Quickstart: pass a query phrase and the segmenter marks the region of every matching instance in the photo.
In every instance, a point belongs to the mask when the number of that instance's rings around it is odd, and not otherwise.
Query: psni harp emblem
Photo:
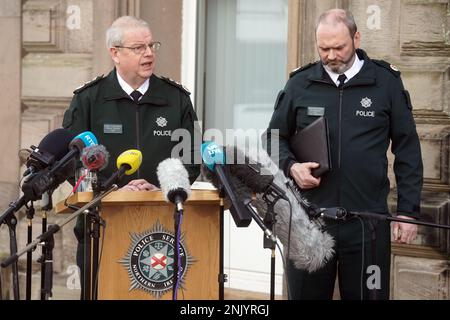
[[[136,290],[142,290],[154,295],[158,299],[173,288],[175,249],[176,240],[174,234],[164,229],[158,220],[152,228],[142,233],[130,233],[131,243],[125,257],[119,261],[127,270],[131,284],[129,291]],[[180,260],[179,267],[181,271],[180,278],[180,287],[182,290],[187,271],[194,261],[193,257],[189,255],[184,242],[184,233],[180,240]]]

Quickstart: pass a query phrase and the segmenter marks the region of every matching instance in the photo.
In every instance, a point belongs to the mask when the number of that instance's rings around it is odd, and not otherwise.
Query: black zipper
[[[338,132],[338,140],[339,138],[338,147],[338,204],[341,205],[342,179],[341,175],[342,175],[341,166],[341,162],[342,140],[342,112],[343,92],[343,88],[342,86],[339,90],[339,111]]]
[[[140,118],[140,109],[139,105],[136,105],[136,143],[136,149],[142,152],[140,146],[140,126],[139,122]],[[137,173],[137,178],[140,179],[140,168],[138,168]]]
[[[338,132],[339,141],[338,148],[338,167],[340,170],[341,166],[341,158],[342,138],[342,104],[343,92],[343,88],[340,88],[339,91],[339,113]]]

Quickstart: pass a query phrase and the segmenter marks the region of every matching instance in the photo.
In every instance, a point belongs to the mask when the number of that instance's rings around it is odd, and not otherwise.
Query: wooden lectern
[[[101,205],[101,217],[105,220],[104,239],[100,236],[100,249],[101,257],[99,268],[98,299],[172,299],[172,278],[171,270],[174,244],[174,204],[166,202],[161,191],[143,192],[116,191],[104,198]],[[219,287],[218,278],[219,272],[220,219],[219,208],[220,201],[217,191],[205,190],[193,190],[191,196],[185,203],[181,226],[183,236],[182,243],[181,265],[187,268],[183,276],[183,283],[178,292],[178,300],[189,299],[215,300],[219,299]],[[92,192],[79,192],[66,201],[80,207],[92,199]],[[64,202],[59,202],[54,210],[58,213],[66,213],[71,212],[64,206]]]

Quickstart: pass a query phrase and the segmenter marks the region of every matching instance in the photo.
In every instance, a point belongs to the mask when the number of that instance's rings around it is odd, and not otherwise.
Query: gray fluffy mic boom
[[[290,245],[289,256],[296,268],[305,270],[312,272],[321,268],[334,254],[334,239],[326,232],[321,229],[320,221],[311,220],[300,203],[297,200],[292,190],[286,186],[289,180],[270,158],[266,152],[262,150],[258,150],[257,155],[250,158],[253,164],[257,162],[251,159],[257,159],[261,166],[262,172],[271,173],[274,177],[273,183],[280,187],[287,195],[289,201],[279,200],[275,205],[274,210],[276,213],[276,221],[274,233],[286,248]],[[263,193],[257,193],[256,199],[253,204],[262,216],[267,210],[267,205],[262,197]],[[290,244],[288,243],[290,219],[291,210],[288,203],[292,205],[292,220],[291,227]]]

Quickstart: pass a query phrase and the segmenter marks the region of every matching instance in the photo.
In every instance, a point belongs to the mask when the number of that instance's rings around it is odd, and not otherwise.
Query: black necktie
[[[138,102],[140,97],[142,96],[141,92],[140,92],[136,90],[134,91],[130,94],[130,95],[136,103]]]
[[[345,82],[345,81],[347,78],[345,74],[342,74],[338,76],[338,79],[339,83],[338,88],[342,88]]]

